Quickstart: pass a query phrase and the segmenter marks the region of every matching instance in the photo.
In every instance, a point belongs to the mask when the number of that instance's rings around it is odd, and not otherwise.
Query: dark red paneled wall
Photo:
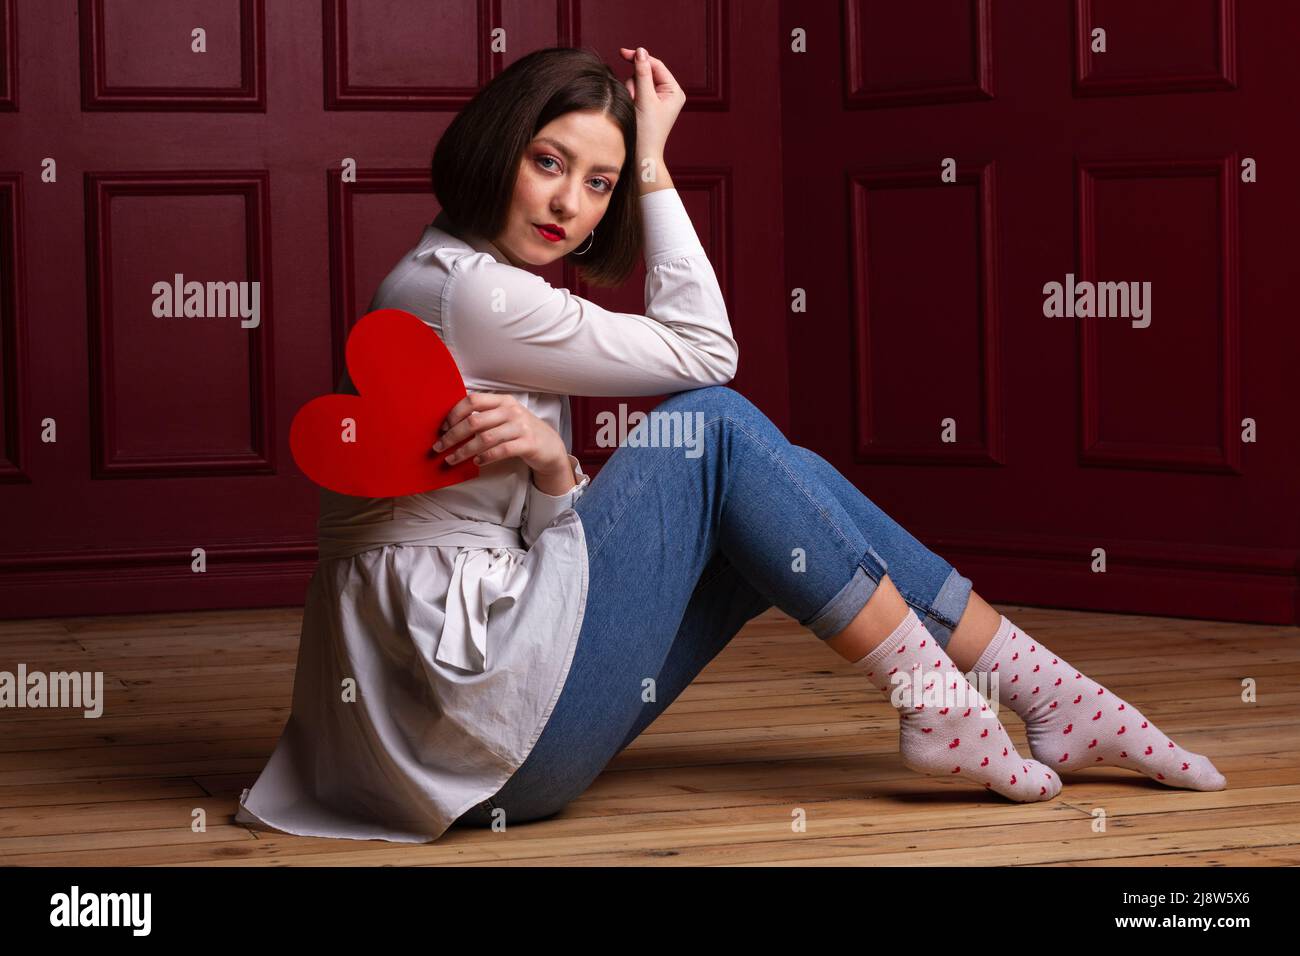
[[[553,44],[592,45],[624,76],[618,46],[642,44],[669,63],[689,97],[669,143],[667,162],[721,279],[743,356],[736,386],[800,443],[821,451],[874,500],[957,565],[989,600],[1280,623],[1300,623],[1300,408],[1291,371],[1300,349],[1293,313],[1300,273],[1289,261],[1300,188],[1286,170],[1297,136],[1289,38],[1300,34],[1300,8],[1284,2],[954,0],[926,3],[699,0],[630,4],[608,0],[211,0],[205,3],[0,0],[0,618],[301,603],[315,559],[316,488],[294,466],[287,437],[295,410],[339,381],[346,337],[382,278],[437,213],[427,166],[439,134],[479,87],[526,51]],[[156,317],[155,283],[187,280],[259,282],[261,319]],[[1044,316],[1044,286],[1074,280],[1150,282],[1151,319]],[[593,473],[609,453],[595,444],[596,414],[620,398],[574,398],[575,449]],[[590,290],[559,266],[547,278],[618,310],[642,309],[642,272],[618,290]],[[1241,181],[1245,160],[1254,160],[1258,181]]]
[[[1300,184],[1287,170],[1298,146],[1293,40],[1300,35],[1300,5],[1224,0],[950,0],[913,4],[847,0],[842,4],[781,3],[781,31],[806,30],[809,52],[781,51],[786,285],[806,290],[807,311],[789,315],[792,432],[830,459],[874,501],[962,570],[989,600],[1074,608],[1297,624],[1297,570],[1300,553],[1300,399],[1294,370],[1300,351],[1295,230]],[[1045,316],[1048,282],[1150,282],[1150,317]],[[1245,161],[1255,162],[1256,182],[1242,181]]]

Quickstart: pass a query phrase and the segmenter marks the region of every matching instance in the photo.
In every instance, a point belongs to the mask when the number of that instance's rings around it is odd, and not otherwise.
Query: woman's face
[[[504,231],[492,241],[513,264],[520,267],[546,265],[579,248],[587,249],[589,236],[605,213],[627,153],[620,128],[608,115],[597,111],[574,111],[556,118],[541,129],[524,150],[516,179],[511,206]],[[559,227],[554,230],[541,231],[542,226]]]

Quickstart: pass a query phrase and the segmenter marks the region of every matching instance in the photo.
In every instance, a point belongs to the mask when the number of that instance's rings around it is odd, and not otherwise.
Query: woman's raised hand
[[[666,139],[686,100],[685,95],[671,73],[660,59],[650,56],[642,47],[635,50],[620,48],[621,54],[633,64],[634,76],[623,80],[634,101],[637,118],[637,162],[647,159],[657,162],[663,160]]]

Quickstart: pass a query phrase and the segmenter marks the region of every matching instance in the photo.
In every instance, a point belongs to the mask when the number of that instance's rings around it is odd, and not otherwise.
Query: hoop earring
[[[584,255],[589,251],[594,241],[595,230],[593,226],[592,234],[589,237],[587,248],[581,251],[574,250],[573,255]]]

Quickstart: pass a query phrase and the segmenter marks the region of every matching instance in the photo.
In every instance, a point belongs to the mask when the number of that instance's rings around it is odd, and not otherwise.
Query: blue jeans
[[[661,431],[649,417],[637,425],[575,505],[586,537],[590,581],[585,616],[567,678],[553,711],[531,753],[496,795],[461,816],[455,825],[489,826],[494,808],[504,808],[506,825],[552,816],[588,788],[606,765],[660,715],[748,621],[774,605],[824,640],[841,632],[865,605],[885,574],[939,643],[945,648],[970,596],[972,583],[892,520],[819,455],[791,443],[759,409],[732,388],[717,386],[676,393],[653,410],[678,413],[703,426],[686,449],[644,439]]]

